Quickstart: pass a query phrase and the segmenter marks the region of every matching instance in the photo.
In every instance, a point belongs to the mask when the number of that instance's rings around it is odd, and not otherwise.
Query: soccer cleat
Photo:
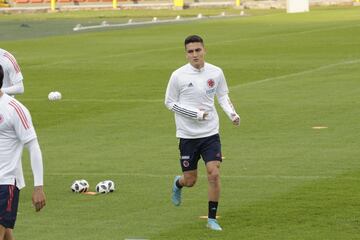
[[[208,219],[207,227],[212,230],[218,231],[222,231],[222,229],[220,225],[218,223],[216,219]]]
[[[172,191],[172,195],[171,199],[173,203],[175,206],[179,206],[181,203],[181,189],[180,189],[176,186],[176,182],[179,178],[180,180],[180,176],[176,176],[173,183]]]

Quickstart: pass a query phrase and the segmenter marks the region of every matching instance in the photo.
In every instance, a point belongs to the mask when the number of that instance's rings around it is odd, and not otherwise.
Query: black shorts
[[[17,214],[19,199],[19,194],[20,190],[14,185],[0,185],[0,225],[4,226],[5,228],[9,228],[13,229],[15,224]]]
[[[180,138],[179,146],[180,154],[180,161],[181,167],[183,172],[197,169],[198,160],[199,160],[201,156],[205,163],[212,161],[222,161],[221,146],[220,138],[219,133],[211,136],[202,138],[194,139],[186,139]]]

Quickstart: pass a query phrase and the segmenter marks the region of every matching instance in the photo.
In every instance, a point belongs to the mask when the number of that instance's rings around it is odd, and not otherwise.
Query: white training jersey
[[[21,72],[20,68],[14,56],[5,50],[0,48],[0,64],[3,68],[4,72],[4,76],[3,83],[2,87],[5,88],[10,87],[22,81],[23,80],[23,76]]]
[[[37,137],[33,126],[30,114],[26,107],[21,104],[20,102],[6,94],[3,94],[0,98],[0,185],[17,183],[16,184],[19,189],[23,188],[25,184],[22,168],[21,159],[24,145]]]
[[[175,112],[176,132],[176,137],[181,138],[192,139],[206,137],[219,133],[219,118],[214,103],[214,99],[215,95],[220,98],[228,95],[228,87],[222,70],[218,67],[208,63],[206,63],[202,69],[196,69],[189,63],[174,71],[172,74],[167,87],[165,99],[165,104],[167,108]],[[229,99],[226,107],[222,106],[223,110],[230,116],[235,111]],[[203,121],[203,112],[207,112],[208,116]]]

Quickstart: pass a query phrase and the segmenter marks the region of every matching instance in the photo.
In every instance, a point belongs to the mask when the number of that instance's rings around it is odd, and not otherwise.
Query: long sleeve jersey
[[[10,95],[17,94],[22,94],[24,91],[23,80],[23,76],[21,72],[20,68],[15,58],[12,54],[5,50],[0,48],[0,64],[2,67],[4,71],[4,76],[2,88],[2,92],[6,93]]]
[[[188,63],[172,73],[167,87],[165,99],[165,104],[167,108],[175,113],[176,135],[179,138],[183,138],[190,139],[206,137],[219,133],[219,118],[214,103],[214,99],[216,94],[221,107],[231,120],[236,113],[228,96],[228,87],[223,72],[219,67],[206,63],[202,69],[197,69]],[[208,113],[204,120],[204,112]]]
[[[41,152],[38,146],[37,137],[35,130],[33,126],[30,113],[25,106],[15,99],[4,93],[0,98],[0,185],[16,183],[16,186],[20,189],[25,186],[21,160],[24,144],[29,148],[32,168],[34,177],[34,186],[38,186],[43,185],[43,169]]]

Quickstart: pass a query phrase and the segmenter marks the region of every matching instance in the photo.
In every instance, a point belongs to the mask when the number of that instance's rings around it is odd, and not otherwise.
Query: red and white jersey
[[[189,63],[174,71],[172,74],[167,87],[165,99],[165,104],[167,108],[175,112],[176,132],[176,137],[190,139],[206,137],[219,133],[219,118],[214,103],[214,97],[220,98],[227,95],[229,91],[223,71],[218,67],[208,63],[206,63],[202,69],[196,69]],[[209,113],[207,117],[203,120],[203,112]]]
[[[0,64],[3,68],[4,72],[4,76],[3,83],[2,87],[5,88],[10,87],[22,81],[23,80],[23,76],[21,72],[20,68],[14,56],[7,51],[3,49],[0,48]]]
[[[31,116],[27,108],[20,103],[20,102],[6,94],[3,94],[0,98],[0,185],[7,184],[13,184],[16,182],[17,187],[20,189],[24,187],[25,183],[23,175],[21,159],[24,145],[37,137],[32,123]]]

